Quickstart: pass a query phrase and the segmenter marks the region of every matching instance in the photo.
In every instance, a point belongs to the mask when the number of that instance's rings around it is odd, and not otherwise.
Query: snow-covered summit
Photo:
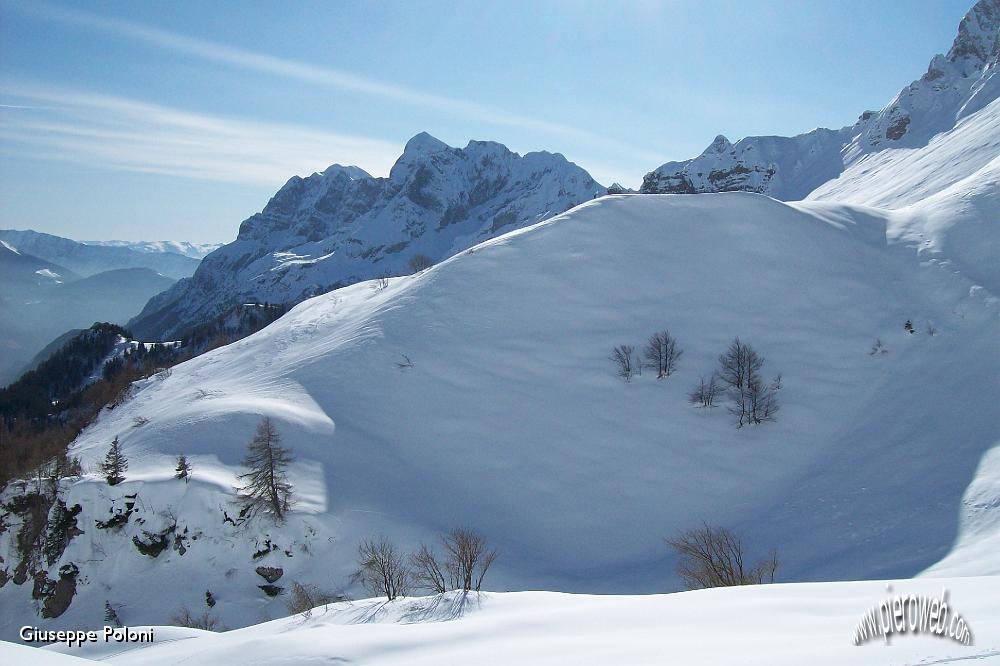
[[[686,193],[732,191],[749,191],[767,194],[783,200],[802,199],[868,155],[892,148],[921,148],[937,134],[954,128],[957,122],[981,110],[1000,95],[1000,78],[997,74],[1000,43],[1000,0],[979,0],[961,21],[954,43],[946,55],[935,55],[925,74],[902,90],[881,110],[863,112],[855,124],[837,130],[819,129],[792,137],[762,136],[747,137],[733,144],[721,135],[697,158],[665,164],[645,176],[641,191],[647,193]]]
[[[557,154],[537,152],[520,155],[495,142],[472,141],[464,148],[453,148],[424,132],[411,138],[387,178],[374,178],[359,168],[336,165],[306,178],[293,177],[275,194],[262,211],[243,222],[236,240],[207,256],[193,277],[152,300],[131,326],[146,335],[170,335],[217,314],[229,304],[248,301],[293,303],[337,287],[384,274],[409,273],[409,261],[418,254],[437,262],[492,236],[549,218],[605,191],[584,170]]]
[[[404,147],[403,157],[413,157],[423,155],[427,155],[449,149],[448,145],[424,131],[417,134],[407,141]]]

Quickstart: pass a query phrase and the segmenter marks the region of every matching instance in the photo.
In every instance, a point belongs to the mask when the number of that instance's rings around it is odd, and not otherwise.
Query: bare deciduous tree
[[[443,569],[436,556],[425,544],[421,544],[420,548],[414,553],[410,555],[410,563],[412,568],[414,585],[420,588],[427,589],[439,594],[448,591],[448,582]]]
[[[201,629],[211,631],[225,630],[220,625],[218,620],[210,615],[206,609],[200,616],[193,614],[187,606],[182,606],[177,613],[172,616],[170,620],[173,625]]]
[[[657,379],[667,377],[675,371],[677,363],[683,352],[676,341],[667,329],[652,335],[649,339],[644,351],[644,356],[651,364],[657,368]]]
[[[873,355],[888,354],[888,349],[884,345],[880,338],[876,338],[876,340],[868,354]]]
[[[760,384],[755,387],[751,403],[753,407],[753,413],[757,419],[757,423],[773,420],[780,408],[780,404],[777,397],[778,393],[782,387],[782,376],[779,372],[769,384]]]
[[[497,556],[496,550],[488,547],[486,542],[482,537],[468,529],[455,529],[442,537],[441,541],[446,554],[440,561],[433,551],[424,544],[410,556],[410,562],[413,568],[413,580],[419,587],[441,593],[455,589],[480,591],[484,577]]]
[[[411,273],[416,273],[431,267],[434,262],[428,255],[418,253],[413,255],[409,260],[408,265]]]
[[[622,344],[614,347],[610,359],[615,365],[617,375],[623,379],[626,383],[629,382],[635,371],[634,346]]]
[[[730,410],[737,418],[739,427],[749,424],[759,424],[767,420],[772,420],[778,409],[777,389],[781,387],[771,383],[766,383],[761,376],[761,369],[765,360],[748,344],[742,343],[737,336],[719,360],[720,368],[718,372],[719,379],[727,389],[731,402]]]
[[[352,576],[353,583],[360,581],[371,594],[387,597],[390,601],[407,594],[411,576],[405,558],[387,538],[382,537],[377,540],[367,539],[360,544],[358,550],[358,569]]]
[[[689,401],[692,403],[704,408],[710,408],[714,406],[714,402],[716,398],[721,390],[716,374],[713,372],[708,381],[705,380],[704,376],[700,376],[699,383],[689,394]]]
[[[497,555],[495,550],[489,548],[483,538],[470,530],[460,528],[453,530],[443,537],[442,541],[448,556],[445,567],[453,581],[457,583],[455,587],[465,590],[472,590],[479,591],[484,577]]]
[[[41,481],[43,477],[47,482],[48,490],[54,503],[58,498],[62,480],[68,477],[82,476],[82,468],[79,458],[68,456],[66,452],[62,451],[48,461],[39,466],[35,471],[38,479],[37,486],[40,490],[42,485]]]
[[[758,584],[773,582],[778,563],[776,552],[772,550],[768,557],[752,565],[745,562],[745,556],[741,539],[725,528],[704,524],[698,528],[687,530],[677,537],[666,541],[678,554],[677,572],[689,589]]]
[[[246,483],[236,490],[249,516],[260,511],[274,515],[276,519],[281,520],[291,504],[292,487],[287,478],[286,469],[293,459],[291,451],[281,445],[280,435],[269,417],[264,417],[258,426],[255,436],[249,444],[243,463],[250,471],[238,477]]]
[[[293,614],[303,614],[307,617],[311,616],[312,610],[317,607],[346,600],[346,597],[342,594],[326,592],[314,585],[300,583],[293,580],[285,605],[289,612]]]

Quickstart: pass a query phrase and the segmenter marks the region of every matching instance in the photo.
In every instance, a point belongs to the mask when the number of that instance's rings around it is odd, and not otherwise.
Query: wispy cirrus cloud
[[[44,159],[71,162],[85,165],[243,184],[275,186],[284,182],[290,174],[306,174],[326,168],[332,159],[340,158],[377,173],[386,173],[398,155],[400,146],[391,142],[339,134],[293,125],[200,114],[126,98],[30,84],[0,86],[0,95],[15,102],[2,105],[4,112],[0,116],[0,139],[5,153]]]
[[[372,96],[500,126],[510,126],[561,137],[631,155],[637,161],[654,163],[662,157],[658,154],[615,139],[598,132],[520,114],[463,99],[433,93],[357,75],[350,72],[260,53],[207,40],[187,36],[127,20],[104,17],[73,9],[36,5],[31,8],[20,8],[49,20],[57,21],[134,40],[158,49],[197,57],[207,61],[293,80]]]

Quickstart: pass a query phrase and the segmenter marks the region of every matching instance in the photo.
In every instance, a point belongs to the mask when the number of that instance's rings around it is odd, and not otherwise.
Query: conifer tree
[[[111,487],[124,481],[124,473],[128,467],[128,462],[123,453],[117,435],[112,442],[107,453],[104,461],[98,464],[99,470]]]
[[[255,436],[249,444],[243,464],[250,471],[238,477],[246,484],[236,489],[244,506],[251,515],[261,511],[272,514],[277,520],[281,520],[291,504],[291,485],[287,479],[286,468],[294,459],[290,450],[281,446],[280,435],[270,419],[265,416],[258,426]]]
[[[182,479],[186,482],[189,481],[191,473],[191,467],[187,460],[185,455],[181,454],[177,460],[177,465],[175,469],[175,478]]]
[[[117,627],[121,627],[122,625],[116,609],[111,605],[109,601],[105,601],[105,612],[104,619],[112,626]]]

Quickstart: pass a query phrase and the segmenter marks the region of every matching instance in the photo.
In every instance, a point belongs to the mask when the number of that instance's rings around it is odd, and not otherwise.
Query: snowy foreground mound
[[[972,659],[977,663],[1000,663],[1000,577],[958,579],[894,581],[891,594],[883,582],[818,583],[718,589],[668,595],[632,596],[585,596],[543,592],[459,594],[385,602],[372,600],[316,608],[309,617],[300,615],[218,635],[198,631],[156,626],[153,645],[92,644],[82,648],[59,646],[41,652],[0,642],[0,661],[57,666],[98,662],[65,657],[61,653],[117,664],[165,666],[181,663],[243,666],[249,664],[351,663],[372,666],[396,664],[708,664],[815,665],[948,663]],[[910,634],[893,636],[887,648],[881,638],[853,646],[853,629],[864,612],[891,595],[939,596],[946,588],[950,605],[973,628],[973,645],[965,646],[942,637]]]
[[[774,546],[779,552],[781,581],[903,578],[916,575],[951,553],[940,576],[1000,574],[996,544],[997,456],[983,456],[1000,442],[996,399],[1000,362],[998,302],[943,253],[886,234],[901,213],[823,202],[784,204],[757,194],[604,197],[530,228],[486,242],[415,276],[392,279],[384,290],[365,282],[306,301],[263,331],[176,367],[170,377],[145,381],[131,401],[102,415],[73,446],[91,467],[118,435],[131,462],[126,483],[110,488],[93,474],[70,487],[66,504],[80,503],[79,534],[49,569],[50,581],[70,562],[79,568],[75,599],[61,618],[42,620],[28,582],[0,587],[3,637],[12,639],[21,623],[58,627],[91,625],[109,601],[127,625],[166,624],[181,605],[204,611],[206,589],[218,600],[211,613],[231,628],[287,614],[282,597],[266,596],[256,566],[281,567],[285,589],[295,580],[331,589],[344,585],[354,565],[359,540],[385,534],[406,551],[457,525],[478,529],[501,553],[485,584],[491,590],[547,589],[573,592],[654,593],[680,589],[664,539],[706,520],[742,532],[752,557]],[[765,374],[783,373],[782,409],[774,423],[737,429],[724,406],[704,411],[687,404],[686,394],[737,334],[766,357]],[[242,456],[262,414],[270,416],[298,458],[290,473],[299,504],[283,526],[225,524]],[[685,350],[676,374],[659,382],[650,371],[626,384],[616,377],[608,357],[614,344],[636,344],[667,326]],[[195,466],[191,484],[173,479],[174,458],[183,452]],[[140,552],[132,537],[147,542],[163,533],[168,548],[154,557]],[[116,530],[94,527],[130,503],[128,521]],[[5,559],[13,550],[13,529],[0,536]],[[888,353],[869,354],[877,338]]]

